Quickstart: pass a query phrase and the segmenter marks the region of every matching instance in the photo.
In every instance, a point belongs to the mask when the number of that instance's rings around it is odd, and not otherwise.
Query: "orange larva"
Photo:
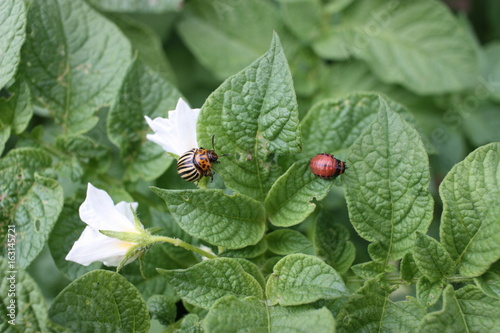
[[[343,174],[346,168],[344,162],[337,159],[332,155],[327,153],[322,153],[314,156],[310,161],[309,165],[312,173],[318,177],[325,179],[331,179]]]

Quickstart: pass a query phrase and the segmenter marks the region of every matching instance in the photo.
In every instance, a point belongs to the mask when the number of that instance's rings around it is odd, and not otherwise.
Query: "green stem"
[[[203,250],[194,246],[179,239],[167,237],[165,236],[152,236],[148,239],[155,243],[164,243],[164,242],[172,244],[176,246],[179,246],[196,253],[207,258],[212,259],[216,258],[218,257],[214,254],[210,253]]]

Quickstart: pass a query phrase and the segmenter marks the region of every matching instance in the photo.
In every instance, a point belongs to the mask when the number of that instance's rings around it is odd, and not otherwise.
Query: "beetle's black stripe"
[[[194,182],[200,179],[202,175],[196,166],[194,162],[194,157],[197,150],[195,147],[194,149],[190,150],[181,156],[178,161],[177,165],[178,169],[178,173],[181,177],[187,181]]]

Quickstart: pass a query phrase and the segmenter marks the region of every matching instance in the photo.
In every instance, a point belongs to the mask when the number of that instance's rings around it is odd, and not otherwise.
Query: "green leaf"
[[[145,66],[138,58],[131,66],[119,92],[118,99],[109,112],[107,122],[109,139],[120,148],[122,157],[126,166],[125,178],[134,181],[141,177],[147,180],[157,179],[170,165],[173,159],[166,159],[164,150],[158,145],[146,139],[149,128],[144,118],[145,114],[153,119],[160,116],[168,118],[168,110],[174,110],[180,95],[179,91],[164,78]]]
[[[339,223],[333,223],[324,213],[317,218],[315,226],[313,240],[314,244],[315,254],[340,273],[345,273],[351,266],[355,259],[356,251],[354,244],[349,239],[350,235],[348,229]]]
[[[87,174],[95,173],[97,174],[106,172],[111,163],[111,153],[109,147],[103,144],[97,142],[86,136],[81,136],[63,137],[65,136],[57,138],[56,143],[56,147],[60,149],[63,153],[59,161],[61,171],[65,174],[69,174],[70,178],[75,181],[79,180],[86,171]]]
[[[476,286],[468,285],[460,289],[455,292],[450,284],[443,293],[444,305],[441,311],[427,314],[418,332],[488,332],[496,329],[500,323],[500,300],[491,298],[485,295]]]
[[[268,243],[268,249],[272,252],[279,255],[286,255],[296,253],[301,253],[312,254],[312,242],[304,235],[298,231],[289,229],[280,229],[272,232],[266,235],[267,245]]]
[[[25,4],[23,1],[13,0],[8,0],[0,2],[0,36],[2,36],[0,43],[0,89],[2,89],[15,75],[20,59],[20,51],[25,39],[26,11]]]
[[[150,320],[145,301],[135,287],[122,276],[114,272],[99,270],[95,270],[82,276],[67,286],[54,300],[49,310],[49,315],[52,320],[76,332],[118,331],[123,332],[149,332]]]
[[[322,14],[322,4],[320,0],[278,0],[280,7],[281,15],[286,26],[295,36],[306,43],[307,43],[314,39],[320,33]]]
[[[148,309],[151,314],[152,318],[157,319],[162,325],[167,326],[175,321],[177,315],[176,300],[164,295],[154,295],[148,299],[147,303]]]
[[[500,258],[500,225],[499,221],[500,189],[500,143],[493,143],[477,149],[466,157],[465,160],[454,166],[442,182],[439,189],[443,204],[443,212],[440,230],[440,239],[446,249],[457,263],[460,273],[466,276],[478,276],[485,272],[491,264]]]
[[[349,167],[343,178],[346,191],[346,197],[351,222],[360,236],[374,243],[370,244],[369,251],[374,260],[384,262],[401,258],[413,246],[416,231],[425,232],[432,220],[433,200],[428,191],[430,180],[428,158],[418,132],[403,120],[401,116],[393,112],[390,106],[382,99],[380,108],[376,118],[352,145],[346,163]]]
[[[417,328],[420,321],[425,314],[425,308],[420,305],[416,300],[412,298],[408,301],[394,303],[387,299],[390,290],[384,290],[374,281],[369,281],[355,295],[346,302],[337,316],[337,321],[340,325],[339,331],[344,332],[413,332]]]
[[[147,25],[133,19],[126,15],[112,15],[110,17],[126,36],[131,43],[134,50],[138,52],[139,57],[145,65],[153,70],[157,74],[165,78],[172,83],[176,83],[175,73],[167,57],[163,48],[162,42],[157,33]],[[162,20],[166,19],[162,16],[158,16]],[[151,17],[147,16],[148,20]],[[140,3],[144,6],[143,2]]]
[[[202,108],[198,122],[198,141],[204,143],[209,143],[211,138],[215,133],[217,150],[224,153],[231,153],[215,169],[221,174],[226,186],[258,200],[263,200],[275,178],[270,161],[272,154],[291,154],[300,151],[301,138],[298,117],[298,109],[291,75],[278,37],[275,33],[269,50],[262,56],[241,72],[229,78],[215,91],[209,96]]]
[[[234,260],[239,263],[246,272],[255,278],[255,279],[259,284],[262,288],[263,291],[265,287],[265,279],[260,269],[257,265],[252,262],[242,258],[236,258],[232,260]]]
[[[253,296],[263,299],[263,292],[262,288],[256,279],[244,269],[237,260],[228,258],[219,258],[202,262],[187,269],[181,270],[168,270],[158,269],[159,273],[167,279],[168,283],[172,284],[176,290],[177,294],[184,300],[196,306],[206,309],[210,308],[217,300],[227,295],[244,296]]]
[[[386,83],[398,83],[420,94],[430,94],[461,90],[471,87],[479,73],[478,59],[473,41],[460,23],[443,4],[430,0],[411,2],[388,2],[383,0],[356,1],[343,12],[341,24],[333,26],[330,31],[312,45],[320,56],[330,59],[343,59],[351,55],[366,62],[374,73]]]
[[[266,288],[266,292],[269,304],[274,305],[278,304],[287,306],[311,303],[321,299],[332,299],[347,296],[349,293],[341,277],[333,268],[329,266],[320,259],[313,256],[302,254],[293,254],[285,257],[278,262],[274,267],[273,274],[269,277]]]
[[[8,259],[10,256],[5,257],[0,257],[0,276],[2,283],[0,283],[0,291],[3,296],[0,326],[0,332],[47,332],[51,324],[48,319],[47,309],[44,296],[35,281],[22,269],[17,266],[14,254],[14,258]]]
[[[416,292],[417,298],[420,302],[428,307],[434,305],[439,299],[446,285],[443,281],[439,280],[433,282],[429,281],[426,277],[423,276],[418,279],[416,286]]]
[[[480,288],[482,292],[491,297],[495,298],[500,299],[500,262],[496,262],[496,263],[492,265],[489,270],[479,277],[475,278],[476,285]]]
[[[412,252],[407,252],[403,257],[401,261],[400,268],[401,277],[405,280],[409,282],[415,278],[419,277],[422,275],[418,268],[417,264],[416,263]]]
[[[0,154],[3,152],[5,143],[9,138],[12,133],[21,134],[26,128],[33,115],[33,107],[31,103],[31,95],[27,84],[23,81],[17,80],[12,86],[8,88],[8,91],[11,95],[6,99],[0,97]]]
[[[178,24],[177,28],[182,39],[201,64],[214,73],[218,78],[222,80],[247,66],[264,52],[268,44],[268,39],[271,32],[281,26],[276,8],[270,3],[257,0],[248,0],[240,2],[236,5],[232,0],[215,0],[211,1],[196,0],[186,3],[181,20]]]
[[[50,156],[42,150],[30,148],[20,148],[10,151],[0,162],[0,170],[2,170],[2,179],[0,183],[0,192],[2,196],[0,203],[0,221],[2,221],[2,240],[6,231],[5,225],[15,225],[18,238],[16,244],[17,264],[25,269],[40,252],[45,244],[54,225],[62,209],[63,203],[63,190],[56,180],[52,179],[48,170],[51,166],[52,160]]]
[[[378,262],[372,261],[353,265],[351,268],[354,274],[364,279],[369,280],[374,279],[381,275],[381,274],[395,270],[392,266],[388,266]]]
[[[453,260],[442,244],[430,236],[417,232],[417,236],[413,252],[413,256],[420,272],[424,274],[430,282],[434,282],[446,277],[450,276],[455,273],[456,266]]]
[[[168,11],[179,11],[182,6],[182,0],[158,0],[145,2],[141,0],[129,0],[125,1],[121,0],[89,0],[89,3],[104,11],[116,12],[139,13],[147,13],[156,14]]]
[[[228,333],[233,332],[275,333],[300,332],[306,333],[313,332],[335,332],[335,321],[330,311],[325,308],[319,309],[315,309],[309,306],[284,307],[278,306],[268,307],[264,301],[251,297],[240,299],[234,296],[227,296],[216,302],[207,315],[203,323],[203,328],[208,332]]]
[[[261,255],[266,252],[268,247],[267,242],[265,238],[263,238],[255,245],[248,246],[240,249],[231,250],[229,249],[222,251],[219,255],[224,257],[237,258],[249,258],[247,259],[255,258]]]
[[[328,180],[324,180],[317,177],[309,170],[309,160],[302,160],[293,164],[272,186],[265,200],[265,206],[268,217],[272,224],[276,226],[285,227],[291,226],[300,223],[308,217],[316,208],[316,204],[312,203],[315,198],[318,202],[324,199],[335,182]]]
[[[478,79],[481,83],[487,90],[486,96],[491,96],[496,102],[500,102],[500,87],[498,83],[500,79],[500,64],[499,60],[500,48],[500,44],[497,40],[488,44],[484,48],[484,63],[482,67],[482,76]]]
[[[379,95],[372,93],[356,93],[340,99],[327,99],[315,104],[308,112],[302,121],[303,147],[303,151],[312,155],[316,153],[345,151],[349,148],[376,117],[378,110],[385,106],[384,100],[390,106],[393,111],[400,112],[404,111],[402,106],[390,100],[382,99]]]
[[[31,88],[33,96],[39,105],[48,110],[58,123],[62,125],[64,134],[73,135],[86,132],[96,125],[97,119],[93,114],[101,107],[113,102],[131,59],[131,49],[130,44],[116,27],[104,18],[83,1],[45,0],[47,1],[32,1],[28,15],[27,39],[23,49],[24,74],[27,78]]]
[[[265,211],[259,202],[238,193],[227,195],[221,190],[212,189],[204,190],[168,190],[151,187],[152,191],[164,199],[170,212],[180,227],[190,235],[206,241],[214,245],[226,247],[232,249],[242,248],[250,245],[254,245],[263,237],[265,229]]]

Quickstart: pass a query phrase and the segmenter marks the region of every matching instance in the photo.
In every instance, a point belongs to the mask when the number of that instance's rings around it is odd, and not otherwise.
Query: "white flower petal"
[[[201,109],[191,109],[183,99],[179,99],[175,110],[168,111],[168,118],[163,118],[159,117],[152,120],[147,116],[144,117],[150,127],[155,133],[146,135],[147,139],[160,145],[164,150],[177,156],[181,156],[190,149],[198,148],[196,128],[197,120]]]
[[[79,239],[74,244],[72,248],[65,258],[66,260],[76,262],[82,265],[87,266],[94,262],[99,261],[103,262],[106,266],[117,266],[124,257],[129,249],[135,244],[108,237],[95,230],[89,226],[87,226],[82,233]]]
[[[116,210],[121,214],[123,215],[133,224],[135,223],[135,219],[132,210],[136,211],[139,203],[135,202],[130,203],[128,202],[122,201],[115,205]]]
[[[110,196],[104,191],[96,188],[91,184],[89,182],[88,186],[86,199],[80,207],[79,211],[81,219],[95,230],[109,230],[127,232],[138,232],[127,216],[120,213],[115,206]]]

